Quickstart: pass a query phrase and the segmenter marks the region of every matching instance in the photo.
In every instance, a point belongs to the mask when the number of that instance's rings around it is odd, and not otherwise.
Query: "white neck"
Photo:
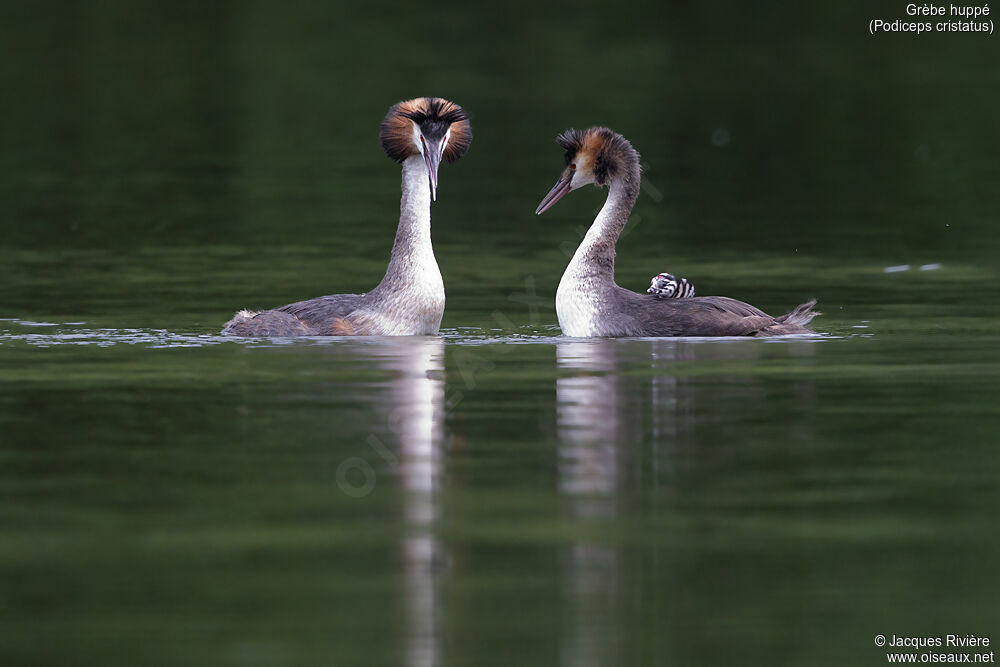
[[[415,154],[404,161],[402,171],[402,192],[399,223],[388,268],[381,283],[367,295],[367,301],[374,316],[383,321],[382,327],[388,333],[437,333],[444,308],[444,285],[434,254],[431,239],[431,204],[430,183],[424,158]]]
[[[571,336],[589,336],[600,335],[600,320],[609,305],[610,293],[615,286],[614,278],[615,246],[635,202],[636,188],[623,186],[619,181],[611,182],[607,199],[573,256],[562,277],[556,295],[556,309],[560,325],[564,333]]]
[[[402,194],[400,206],[400,217],[390,263],[384,280],[419,279],[424,270],[431,266],[437,269],[431,241],[431,202],[429,176],[422,156],[416,155],[408,158],[404,161],[402,171]]]
[[[633,203],[623,189],[612,185],[605,203],[591,225],[567,268],[567,273],[572,270],[583,279],[591,275],[597,282],[612,285],[614,280],[615,246],[630,212]]]

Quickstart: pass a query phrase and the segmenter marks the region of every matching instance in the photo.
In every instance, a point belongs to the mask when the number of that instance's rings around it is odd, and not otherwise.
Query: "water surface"
[[[874,634],[997,634],[1000,325],[996,212],[998,71],[990,42],[966,36],[870,39],[858,7],[685,7],[630,4],[611,22],[603,8],[471,7],[440,14],[424,6],[352,6],[349,20],[330,5],[31,3],[2,9],[0,79],[8,101],[0,137],[0,655],[3,664],[814,665],[879,664]],[[578,340],[560,336],[552,302],[559,276],[601,198],[597,191],[576,192],[540,219],[530,214],[562,168],[555,132],[599,122],[623,131],[643,153],[645,188],[619,249],[618,282],[639,291],[661,270],[689,277],[701,294],[730,294],[777,314],[818,296],[817,336],[766,340]],[[449,298],[441,335],[393,339],[225,339],[217,333],[234,311],[371,288],[384,272],[398,213],[399,170],[380,153],[374,132],[385,109],[400,98],[429,93],[450,97],[471,110],[476,137],[468,157],[443,169],[432,231]]]

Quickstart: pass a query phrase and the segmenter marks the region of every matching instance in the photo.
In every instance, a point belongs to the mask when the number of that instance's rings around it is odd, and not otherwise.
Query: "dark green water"
[[[792,8],[788,6],[462,6],[79,2],[4,5],[0,12],[0,82],[6,98],[0,132],[0,435],[0,661],[4,664],[808,665],[885,664],[875,634],[1000,636],[997,516],[1000,420],[997,220],[1000,78],[995,37],[978,35],[868,36],[868,19],[904,17],[903,6]],[[552,297],[568,256],[601,200],[598,191],[576,192],[541,219],[531,213],[562,167],[555,132],[600,122],[625,133],[643,154],[646,187],[619,250],[618,282],[640,291],[663,269],[691,278],[701,294],[727,294],[779,313],[814,295],[824,313],[815,338],[775,340],[573,340],[559,336]],[[442,168],[433,237],[449,297],[442,336],[383,340],[228,341],[215,335],[233,310],[373,287],[383,273],[398,215],[399,170],[380,153],[375,131],[389,104],[424,93],[449,97],[472,111],[475,141],[466,159]]]

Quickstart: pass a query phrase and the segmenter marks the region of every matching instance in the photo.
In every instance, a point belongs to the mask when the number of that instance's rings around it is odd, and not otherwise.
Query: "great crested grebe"
[[[464,155],[470,145],[472,137],[468,114],[459,106],[442,98],[422,97],[398,103],[390,108],[380,127],[381,145],[388,156],[402,165],[402,193],[399,222],[388,268],[382,281],[368,293],[328,295],[260,312],[240,311],[224,327],[222,334],[237,336],[412,335],[438,333],[445,306],[444,284],[432,249],[430,207],[436,196],[440,160],[454,162]]]
[[[556,295],[556,311],[563,334],[576,337],[765,336],[812,332],[807,325],[817,313],[811,310],[816,300],[805,302],[786,315],[773,317],[746,303],[727,297],[664,298],[655,294],[639,294],[620,287],[614,281],[615,246],[636,201],[640,186],[639,154],[624,137],[605,127],[593,127],[586,130],[571,129],[558,136],[557,141],[565,151],[566,167],[556,184],[537,207],[536,214],[543,213],[569,192],[589,184],[609,188],[607,199],[562,276]]]

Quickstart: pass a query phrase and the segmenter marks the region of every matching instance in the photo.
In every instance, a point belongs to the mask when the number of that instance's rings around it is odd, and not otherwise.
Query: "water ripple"
[[[272,337],[246,338],[223,336],[218,334],[174,332],[163,329],[134,328],[118,329],[85,327],[86,322],[39,322],[14,318],[0,319],[0,341],[0,346],[22,344],[43,348],[62,346],[85,346],[112,347],[118,345],[132,345],[153,349],[176,348],[194,348],[227,344],[243,345],[250,348],[296,345],[328,345],[349,343],[371,345],[379,345],[395,339],[380,337]],[[468,346],[482,346],[500,344],[554,344],[575,339],[562,336],[557,325],[546,325],[538,327],[526,326],[516,331],[462,327],[441,330],[440,337],[448,344]],[[777,342],[784,340],[825,340],[841,337],[828,334],[803,334],[761,339],[725,337],[675,338],[670,340],[698,342],[736,342],[758,340]],[[629,340],[663,340],[638,338]]]

